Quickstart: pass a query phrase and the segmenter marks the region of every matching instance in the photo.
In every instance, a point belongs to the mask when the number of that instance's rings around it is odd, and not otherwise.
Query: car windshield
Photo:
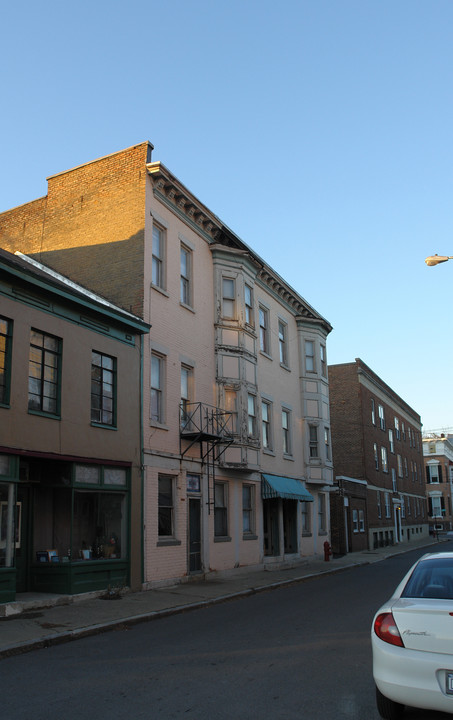
[[[453,558],[434,558],[421,561],[415,568],[408,581],[400,597],[411,598],[424,598],[453,599]]]

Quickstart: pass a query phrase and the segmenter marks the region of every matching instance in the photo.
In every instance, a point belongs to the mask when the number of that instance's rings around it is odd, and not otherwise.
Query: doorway
[[[30,561],[31,554],[30,541],[30,488],[19,484],[18,487],[16,507],[16,547],[15,551],[16,563],[16,592],[22,593],[29,591]]]
[[[199,498],[189,498],[188,539],[188,569],[189,573],[198,573],[202,571],[201,549],[201,502]]]

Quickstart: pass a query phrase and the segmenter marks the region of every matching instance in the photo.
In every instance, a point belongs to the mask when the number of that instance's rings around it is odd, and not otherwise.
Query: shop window
[[[72,561],[91,559],[115,559],[127,557],[126,539],[127,535],[126,530],[127,524],[126,501],[125,495],[118,493],[102,492],[87,490],[75,490],[74,495]]]

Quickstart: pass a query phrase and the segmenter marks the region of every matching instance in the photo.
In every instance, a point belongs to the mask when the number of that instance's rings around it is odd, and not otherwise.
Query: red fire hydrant
[[[328,541],[325,541],[324,544],[324,559],[325,561],[329,561],[330,557],[332,554],[332,550],[330,545]]]

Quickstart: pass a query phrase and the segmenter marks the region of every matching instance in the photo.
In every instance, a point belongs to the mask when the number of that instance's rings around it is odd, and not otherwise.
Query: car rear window
[[[415,568],[406,585],[400,597],[413,598],[424,598],[453,599],[453,559],[447,558],[436,558],[421,561]]]

